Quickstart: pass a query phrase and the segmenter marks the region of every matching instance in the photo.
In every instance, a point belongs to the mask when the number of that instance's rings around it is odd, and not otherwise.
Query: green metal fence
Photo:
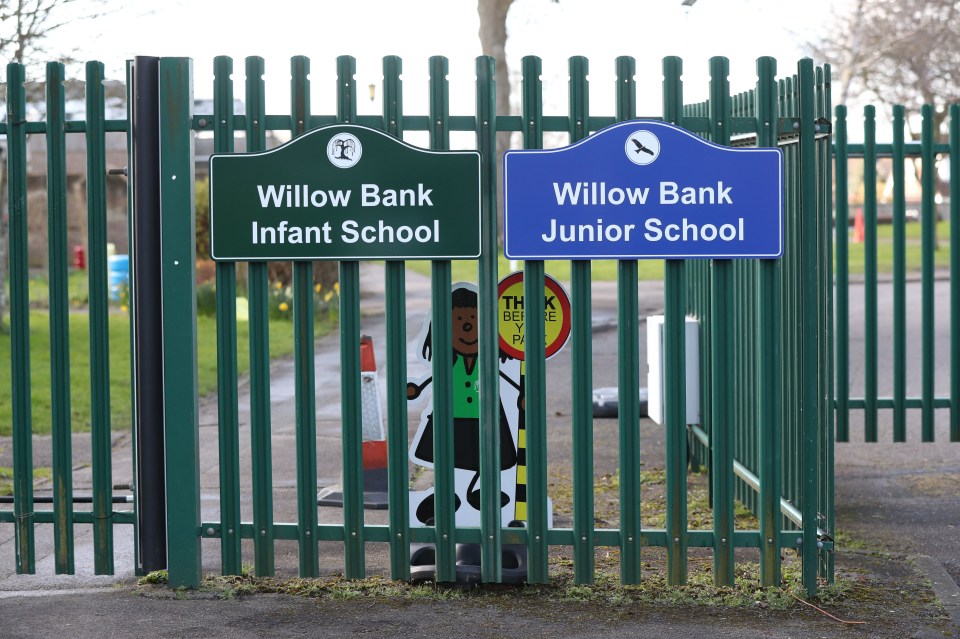
[[[960,105],[949,106],[949,135],[931,104],[921,108],[919,141],[905,142],[908,116],[903,106],[893,106],[890,124],[891,143],[878,143],[876,106],[864,107],[863,143],[848,143],[847,108],[841,105],[836,110],[836,200],[837,354],[836,441],[850,441],[851,410],[863,410],[863,441],[879,442],[880,410],[891,409],[892,442],[905,442],[908,438],[908,409],[919,409],[920,430],[909,438],[932,443],[935,439],[937,410],[948,409],[950,442],[960,442],[960,273],[960,163],[952,160],[960,156]],[[864,366],[863,395],[852,396],[850,351],[852,270],[862,271]],[[937,394],[935,282],[949,277],[949,291],[939,297],[940,315],[949,317],[949,364],[940,368],[940,379],[949,374],[949,392]],[[880,292],[892,295],[892,327],[884,336],[892,346],[892,357],[881,365],[879,322],[881,316],[878,299]],[[919,203],[915,188],[908,200],[919,209],[919,263],[908,264],[918,242],[910,231],[918,225],[908,221],[907,171],[919,174]],[[908,389],[910,355],[918,352],[920,388]],[[907,311],[909,303],[920,312],[919,331],[911,330]],[[937,174],[937,163],[940,158],[949,158],[949,178],[942,181]],[[878,201],[879,179],[893,185],[882,204]],[[937,237],[937,222],[949,218],[949,238]],[[856,242],[862,244],[862,260],[851,257],[851,229]],[[892,394],[880,396],[880,384],[892,378]],[[919,294],[908,303],[908,293],[919,284]],[[891,226],[881,225],[879,211],[885,207],[889,212],[882,220]],[[877,237],[880,229],[892,229],[887,238]],[[920,349],[907,349],[911,339]],[[949,259],[936,259],[949,251]],[[862,187],[862,200],[855,194]]]
[[[314,380],[312,271],[309,263],[294,264],[294,293],[298,518],[296,523],[276,522],[273,511],[266,264],[249,264],[250,379],[253,519],[241,521],[235,264],[220,262],[216,266],[219,401],[220,521],[199,520],[197,403],[182,400],[197,395],[192,179],[192,144],[194,132],[213,132],[216,152],[232,152],[236,131],[244,131],[248,152],[264,149],[268,129],[297,135],[320,125],[351,122],[395,134],[427,130],[432,149],[449,148],[451,131],[473,132],[482,158],[482,255],[478,261],[481,388],[497,389],[496,133],[520,131],[525,148],[540,148],[546,131],[567,133],[571,142],[618,121],[636,118],[635,59],[616,59],[616,115],[590,114],[586,58],[570,59],[568,115],[544,114],[540,59],[523,59],[521,115],[495,114],[494,60],[483,56],[476,61],[475,113],[450,114],[447,59],[430,58],[429,114],[404,114],[400,58],[383,59],[383,114],[358,117],[354,58],[338,58],[336,113],[315,116],[309,100],[309,59],[291,60],[291,113],[279,115],[265,113],[264,60],[253,56],[245,62],[245,114],[234,114],[233,61],[216,59],[213,114],[192,114],[192,63],[184,58],[160,60],[162,229],[164,240],[164,331],[168,504],[169,564],[171,585],[198,586],[201,575],[201,539],[219,538],[223,573],[240,573],[242,540],[252,540],[256,574],[273,575],[276,540],[297,541],[301,576],[319,575],[319,541],[341,542],[348,579],[366,575],[365,543],[389,544],[391,578],[409,578],[410,542],[435,543],[438,581],[454,580],[456,543],[481,544],[483,581],[500,581],[502,544],[527,544],[530,583],[547,583],[550,546],[572,547],[576,583],[593,582],[595,547],[619,548],[622,583],[639,582],[643,546],[665,547],[670,584],[686,583],[689,547],[713,548],[717,584],[733,584],[735,548],[757,548],[764,585],[779,585],[782,549],[801,551],[804,587],[813,594],[820,576],[832,579],[833,479],[831,340],[831,305],[829,72],[804,59],[793,76],[777,81],[775,60],[758,60],[756,88],[731,97],[726,59],[711,59],[708,101],[684,107],[681,60],[663,60],[662,118],[721,144],[782,147],[786,172],[784,259],[778,260],[667,261],[665,278],[666,528],[642,529],[640,518],[638,272],[636,260],[618,264],[620,528],[599,528],[595,525],[592,396],[591,263],[571,262],[573,380],[573,527],[548,528],[543,262],[525,262],[526,421],[528,518],[526,528],[500,528],[498,400],[496,391],[481,396],[481,526],[458,529],[454,519],[450,371],[435,367],[435,446],[436,525],[412,529],[408,523],[405,262],[386,262],[388,468],[391,506],[388,525],[365,524],[361,476],[359,262],[340,262],[340,317],[344,523],[318,523]],[[52,521],[57,528],[59,573],[72,569],[72,523],[94,523],[102,541],[102,570],[109,572],[109,523],[132,522],[132,514],[110,510],[109,412],[103,413],[93,432],[100,456],[94,512],[78,512],[71,507],[68,374],[62,282],[65,276],[62,210],[51,205],[51,327],[58,367],[54,446],[58,457],[54,510],[34,512],[30,476],[30,337],[27,319],[24,151],[17,150],[27,133],[46,133],[51,151],[61,148],[65,132],[85,132],[94,147],[103,130],[126,130],[126,122],[63,122],[56,94],[48,97],[48,122],[24,123],[21,66],[10,65],[10,115],[0,131],[9,138],[16,483],[14,512],[0,511],[0,520],[17,526],[19,572],[34,571],[32,543],[35,524]],[[687,427],[684,411],[684,317],[700,318],[703,427]],[[687,520],[687,456],[710,467],[714,529],[690,531]],[[450,351],[451,262],[431,263],[433,344],[436,352]],[[106,311],[104,273],[91,269],[91,326]],[[737,498],[759,516],[759,530],[736,530],[732,513]],[[51,203],[64,190],[51,152]],[[60,87],[61,67],[53,65],[47,86]],[[105,250],[91,228],[91,254]],[[98,353],[107,347],[91,332]],[[91,165],[90,175],[104,174],[104,167]],[[90,219],[102,216],[91,200]]]
[[[702,427],[691,426],[691,441],[697,462],[704,461],[712,469],[733,467],[734,473],[712,472],[715,539],[729,538],[735,497],[759,514],[761,525],[761,570],[766,579],[775,580],[778,571],[776,534],[782,522],[801,531],[805,548],[832,538],[833,529],[832,390],[830,201],[827,195],[830,182],[829,70],[801,66],[798,75],[775,82],[770,61],[761,60],[757,90],[734,96],[726,110],[717,107],[725,88],[710,101],[685,108],[690,115],[709,118],[711,139],[722,144],[737,143],[738,122],[764,122],[742,139],[748,144],[771,145],[778,139],[771,127],[778,115],[781,119],[779,143],[784,155],[786,171],[784,257],[780,260],[750,260],[699,262],[687,264],[686,309],[703,322],[700,388],[710,390],[703,395]],[[732,548],[715,548],[717,574],[731,574],[733,557]],[[832,575],[832,553],[825,553],[820,569],[824,576]],[[804,581],[811,584],[817,568],[813,562],[804,562]],[[711,69],[715,82],[722,82],[727,70],[722,65]]]
[[[24,67],[13,63],[7,66],[6,119],[0,129],[6,140],[7,199],[9,208],[10,328],[14,510],[0,510],[0,522],[14,524],[17,573],[33,573],[36,568],[35,526],[52,523],[56,573],[74,573],[74,524],[92,524],[94,541],[94,565],[96,574],[114,573],[114,524],[133,524],[134,515],[129,506],[113,505],[128,501],[116,493],[112,484],[107,278],[105,133],[126,130],[126,120],[106,120],[103,64],[92,62],[86,65],[86,118],[82,121],[67,121],[64,86],[65,70],[61,63],[49,63],[46,68],[45,121],[28,121]],[[70,368],[70,352],[78,345],[70,343],[68,281],[66,135],[84,135],[87,148],[87,198],[89,329],[90,370],[82,371]],[[49,305],[49,363],[31,360],[31,346],[40,336],[31,337],[28,254],[28,215],[43,215],[44,211],[28,211],[27,140],[30,135],[44,136],[47,150],[46,173]],[[50,367],[51,407],[52,497],[34,499],[33,408],[31,404],[31,372],[41,366]],[[92,494],[74,495],[70,375],[90,375]],[[36,508],[37,503],[51,503],[51,508]],[[92,503],[92,507],[75,507],[75,503]]]

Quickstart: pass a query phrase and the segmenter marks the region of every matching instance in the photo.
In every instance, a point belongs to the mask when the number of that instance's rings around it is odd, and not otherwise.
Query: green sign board
[[[268,152],[213,155],[210,159],[211,252],[213,259],[226,261],[402,259],[473,259],[480,255],[480,153],[473,151],[434,151],[416,148],[373,128],[343,124],[316,129]]]

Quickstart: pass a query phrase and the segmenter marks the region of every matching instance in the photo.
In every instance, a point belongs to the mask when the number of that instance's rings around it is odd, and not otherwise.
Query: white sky
[[[375,102],[366,99],[368,84],[379,84],[382,56],[396,54],[404,59],[404,109],[407,114],[424,114],[427,108],[426,69],[430,55],[445,55],[450,59],[451,112],[456,115],[472,113],[474,60],[480,53],[476,0],[325,0],[313,1],[277,0],[254,4],[246,0],[168,0],[164,3],[127,0],[122,8],[106,16],[65,28],[58,37],[60,45],[76,45],[79,59],[98,59],[106,63],[108,76],[122,80],[123,61],[136,55],[187,56],[194,58],[195,97],[209,97],[212,92],[212,60],[217,54],[234,57],[234,80],[242,81],[244,56],[257,55],[265,57],[268,114],[289,112],[289,58],[300,53],[311,58],[312,112],[332,114],[336,55],[349,54],[357,58],[358,108],[362,114],[381,110],[379,86]],[[661,58],[677,54],[685,60],[685,102],[706,99],[708,58],[720,54],[730,58],[732,91],[749,89],[755,81],[755,58],[764,55],[777,57],[780,75],[794,74],[804,41],[811,39],[838,0],[699,0],[689,10],[676,0],[516,0],[509,14],[507,56],[513,72],[519,72],[521,56],[535,54],[542,58],[546,114],[564,114],[567,108],[566,89],[567,58],[584,54],[591,62],[591,114],[612,115],[615,57],[628,54],[637,58],[638,115],[660,115]],[[243,97],[242,85],[238,82],[234,95]]]

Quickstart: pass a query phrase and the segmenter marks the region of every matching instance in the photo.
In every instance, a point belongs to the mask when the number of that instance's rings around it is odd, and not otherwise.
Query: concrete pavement
[[[959,591],[944,567],[957,579],[960,537],[956,532],[960,507],[955,498],[960,479],[960,446],[919,444],[896,445],[837,444],[837,525],[861,552],[879,550],[922,571],[938,589],[937,594],[960,628],[955,599]],[[174,621],[184,609],[131,596],[128,588],[102,588],[133,581],[131,527],[117,527],[116,577],[92,577],[92,541],[89,526],[77,526],[78,577],[53,576],[51,526],[38,526],[38,576],[13,575],[12,525],[0,528],[0,619],[19,619],[52,614],[52,609],[74,610],[79,620],[86,602],[95,610],[114,610],[123,617],[168,621],[171,634],[150,633],[159,636],[218,636],[201,633],[202,622]],[[281,360],[271,366],[272,439],[275,521],[296,521],[293,382],[293,361]],[[318,475],[320,487],[340,481],[339,338],[335,333],[318,341],[316,366]],[[593,312],[595,325],[593,387],[616,386],[616,338],[615,327],[616,287],[614,283],[593,283]],[[234,628],[230,636],[263,636],[242,631],[251,616],[317,618],[310,605],[295,599],[259,597],[246,608],[214,603],[190,604],[201,616],[224,615],[222,629]],[[552,415],[550,426],[550,464],[566,464],[570,446],[569,353],[562,353],[548,365],[548,393]],[[219,473],[216,401],[204,400],[200,412],[202,519],[209,522],[219,519]],[[383,374],[385,339],[382,268],[366,264],[361,271],[361,332],[373,337],[377,360]],[[407,278],[409,375],[414,376],[427,369],[418,356],[421,326],[429,311],[429,279],[409,272]],[[692,619],[688,625],[660,619],[660,631],[643,623],[626,625],[612,622],[592,634],[603,636],[695,636],[694,628],[710,622],[718,637],[727,636],[723,627],[704,619]],[[596,470],[598,474],[616,470],[615,420],[596,421]],[[662,429],[645,419],[641,425],[643,460],[647,469],[663,467]],[[804,629],[813,627],[809,619],[792,627],[781,619],[768,635],[730,623],[731,636],[804,636]],[[131,450],[128,437],[116,435],[114,458],[115,483],[129,481]],[[641,283],[640,315],[645,316],[663,308],[661,283]],[[292,542],[277,541],[277,575],[296,575],[296,545]],[[240,399],[241,466],[250,467],[249,404]],[[340,544],[322,544],[321,566],[326,575],[343,570]],[[367,544],[368,574],[387,574],[386,550],[383,544]],[[90,469],[83,464],[83,437],[76,438],[76,493],[87,491]],[[218,540],[203,540],[204,571],[219,573]],[[252,519],[249,473],[241,477],[243,520]],[[340,523],[343,512],[336,508],[320,508],[322,523]],[[368,523],[386,523],[386,511],[364,511]],[[130,629],[112,615],[110,629]],[[420,415],[410,411],[411,436]],[[245,561],[252,561],[252,544],[245,545]],[[0,629],[0,636],[50,636],[43,634],[8,634]],[[335,627],[328,627],[323,636],[341,636]],[[439,619],[432,627],[434,634],[444,635]],[[827,625],[816,636],[834,636]],[[44,451],[45,442],[39,437],[34,450]],[[122,634],[78,634],[70,636],[118,636]],[[300,628],[299,622],[285,627],[292,631]],[[677,634],[666,631],[673,623]]]

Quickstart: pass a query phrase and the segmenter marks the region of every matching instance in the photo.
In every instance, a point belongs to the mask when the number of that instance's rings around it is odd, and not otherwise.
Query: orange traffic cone
[[[384,509],[388,507],[387,444],[384,431],[377,374],[372,337],[362,335],[361,339],[362,417],[362,425],[363,437],[362,448],[364,507],[374,509]]]
[[[853,241],[856,243],[864,243],[864,224],[862,207],[858,207],[855,212],[854,228]]]
[[[372,338],[368,336],[362,336],[360,344],[362,420],[362,432],[363,500],[365,509],[386,509],[388,505],[387,445],[385,437]],[[343,506],[342,487],[338,485],[323,489],[318,493],[318,504],[328,506]]]

